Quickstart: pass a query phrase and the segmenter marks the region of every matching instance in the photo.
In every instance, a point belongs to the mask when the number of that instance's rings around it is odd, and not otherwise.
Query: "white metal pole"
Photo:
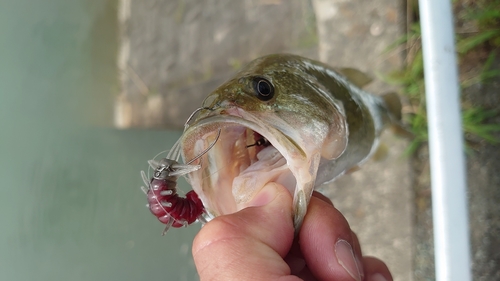
[[[436,280],[440,281],[449,280],[471,280],[470,244],[469,239],[465,167],[463,140],[461,125],[459,88],[458,75],[454,39],[451,0],[419,0],[425,76],[429,138],[431,173],[434,236]]]

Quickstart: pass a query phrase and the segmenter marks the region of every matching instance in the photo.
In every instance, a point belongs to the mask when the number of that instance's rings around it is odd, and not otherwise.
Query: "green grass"
[[[456,33],[456,47],[460,64],[471,64],[471,59],[467,60],[467,56],[476,53],[481,54],[485,52],[489,53],[485,58],[480,60],[478,70],[467,73],[461,73],[460,85],[462,89],[479,83],[484,84],[492,79],[500,77],[500,70],[492,68],[493,63],[498,54],[498,50],[500,46],[500,0],[478,0],[464,9],[459,14],[455,15],[457,22],[473,25],[476,29],[472,32]],[[428,138],[427,127],[427,118],[425,104],[425,92],[424,71],[422,55],[420,25],[416,22],[409,27],[409,32],[396,41],[387,48],[388,52],[402,45],[406,46],[407,55],[405,69],[384,75],[385,82],[400,85],[409,103],[409,113],[405,117],[405,121],[411,131],[415,136],[407,150],[407,154],[413,154],[422,144],[426,143]],[[496,136],[500,131],[500,124],[492,124],[488,122],[500,114],[499,110],[482,108],[462,101],[462,121],[464,134],[467,141],[483,140],[491,144],[500,144],[500,139]],[[461,0],[454,1],[455,5],[462,5]],[[477,60],[472,62],[478,64]]]
[[[495,137],[493,134],[500,131],[500,124],[490,124],[486,121],[499,114],[499,111],[494,109],[490,110],[486,110],[480,107],[471,107],[462,111],[462,122],[465,133],[471,134],[487,141],[492,144],[496,144],[500,143],[500,139]]]

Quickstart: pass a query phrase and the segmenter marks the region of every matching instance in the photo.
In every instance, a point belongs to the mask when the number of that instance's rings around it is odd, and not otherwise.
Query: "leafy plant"
[[[409,27],[409,32],[397,40],[387,48],[389,52],[402,45],[406,45],[406,67],[401,71],[393,72],[383,77],[386,82],[402,86],[403,92],[409,102],[409,113],[405,119],[411,131],[415,136],[407,149],[408,154],[414,153],[420,145],[426,142],[428,138],[427,129],[427,118],[425,104],[425,87],[420,25],[417,21]],[[472,75],[462,75],[460,83],[461,87],[465,88],[478,83],[484,83],[493,78],[500,77],[500,70],[492,68],[496,55],[496,48],[500,46],[500,0],[484,1],[476,1],[474,6],[469,7],[464,16],[456,20],[475,24],[477,31],[464,34],[456,34],[456,47],[460,63],[470,53],[480,50],[489,50],[490,52],[486,59],[481,62],[482,67]],[[500,139],[494,135],[500,131],[500,124],[489,124],[488,121],[500,114],[498,110],[488,110],[478,106],[474,106],[462,104],[462,118],[463,130],[466,138],[478,138],[493,144],[500,144]]]
[[[500,131],[500,124],[491,124],[487,123],[488,119],[489,119],[498,115],[498,110],[486,110],[480,107],[472,107],[462,111],[462,122],[464,130],[466,133],[474,135],[487,141],[493,144],[497,144],[500,143],[500,139],[495,137],[493,134]]]

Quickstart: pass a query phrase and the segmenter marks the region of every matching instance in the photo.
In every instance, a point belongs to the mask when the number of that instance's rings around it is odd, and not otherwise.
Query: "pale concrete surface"
[[[407,141],[397,138],[389,132],[385,132],[380,142],[390,148],[387,158],[382,161],[368,161],[359,171],[343,176],[325,188],[325,192],[332,200],[334,204],[346,217],[359,238],[365,255],[372,255],[380,258],[386,262],[394,276],[394,280],[413,280],[413,219],[414,215],[412,181],[409,159],[401,154],[407,145]],[[355,67],[374,76],[402,67],[403,62],[401,54],[396,53],[381,55],[387,47],[403,34],[405,18],[401,1],[383,0],[378,1],[346,0],[313,0],[316,15],[319,35],[319,58],[330,65],[335,65]],[[383,93],[394,89],[376,79],[367,89],[374,93]]]
[[[120,63],[122,74],[122,94],[117,101],[115,114],[118,127],[160,127],[181,128],[186,119],[208,93],[230,76],[241,64],[262,55],[278,52],[290,52],[316,58],[333,66],[345,66],[354,67],[373,75],[402,67],[402,59],[398,54],[382,55],[383,50],[403,33],[405,20],[401,1],[395,0],[364,1],[360,0],[324,0],[304,1],[294,0],[196,1],[192,0],[174,1],[159,0],[141,1],[122,0],[121,18],[122,40]],[[386,132],[382,141],[391,148],[385,160],[378,162],[368,161],[359,172],[344,176],[323,190],[344,214],[359,237],[365,254],[378,256],[386,261],[396,280],[412,280],[413,204],[408,160],[401,155],[407,143]],[[382,93],[392,89],[376,79],[367,89],[375,93]]]
[[[359,171],[343,176],[323,189],[323,193],[327,195],[338,209],[345,215],[352,228],[357,234],[363,249],[363,254],[378,257],[386,262],[393,275],[395,280],[413,280],[413,269],[414,218],[414,211],[411,173],[408,158],[404,157],[401,152],[405,149],[407,142],[397,138],[387,131],[381,138],[382,143],[391,147],[386,159],[380,161],[370,160],[362,166]]]
[[[120,127],[161,127],[180,128],[191,112],[199,106],[206,95],[227,79],[244,64],[259,56],[279,52],[290,52],[315,57],[317,53],[316,43],[317,39],[314,13],[309,1],[293,0],[288,1],[270,0],[221,1],[217,0],[181,0],[177,1],[155,0],[141,1],[121,0],[120,16],[122,44],[119,59],[119,66],[121,71],[122,93],[117,102],[115,114],[115,124]]]
[[[471,234],[472,266],[474,279],[478,281],[495,280],[500,280],[500,149],[498,145],[486,144],[483,141],[483,146],[478,150],[471,154],[467,155],[467,168],[469,207],[469,215]],[[463,94],[467,99],[477,106],[490,110],[494,109],[498,111],[500,108],[500,79],[497,77],[487,82],[480,84],[465,90]],[[488,121],[493,124],[500,124],[500,115],[497,116]],[[492,69],[500,69],[500,59],[497,58]],[[496,137],[500,140],[500,134],[497,132]]]

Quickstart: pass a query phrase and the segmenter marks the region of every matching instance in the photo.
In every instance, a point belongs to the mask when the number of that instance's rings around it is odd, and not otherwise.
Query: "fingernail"
[[[373,275],[367,280],[372,281],[387,281],[387,280],[382,274],[378,273],[377,273]]]
[[[348,273],[354,280],[358,281],[362,281],[361,273],[361,269],[355,257],[353,249],[349,243],[345,240],[339,239],[335,245],[335,251],[338,262]]]
[[[278,194],[277,184],[271,182],[271,183],[266,184],[258,193],[255,197],[248,202],[245,207],[255,207],[264,206],[268,204],[274,200]]]

